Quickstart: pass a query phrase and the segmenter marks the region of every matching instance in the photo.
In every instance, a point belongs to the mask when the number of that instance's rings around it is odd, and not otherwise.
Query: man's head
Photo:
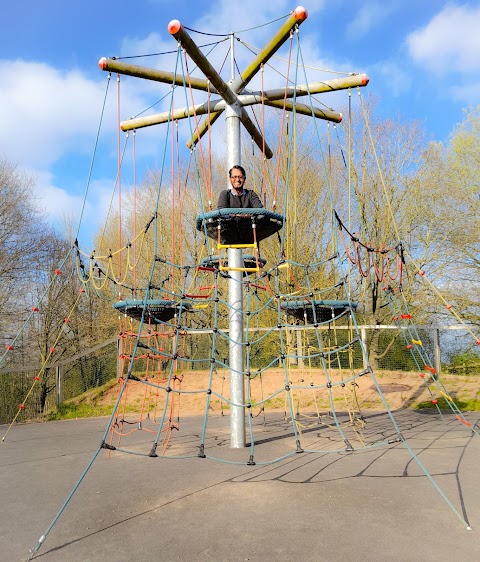
[[[243,167],[239,165],[234,165],[229,171],[229,176],[231,185],[234,190],[240,193],[243,192],[246,175],[245,171]]]

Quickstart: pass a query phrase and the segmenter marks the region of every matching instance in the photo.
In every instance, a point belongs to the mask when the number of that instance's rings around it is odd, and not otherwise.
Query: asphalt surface
[[[7,562],[25,560],[49,527],[90,462],[86,475],[33,558],[42,562],[151,561],[223,561],[228,562],[313,561],[332,562],[355,561],[480,560],[480,489],[479,480],[480,438],[453,417],[442,420],[429,413],[402,411],[394,416],[404,437],[463,519],[472,527],[472,531],[455,515],[402,443],[350,453],[341,452],[295,453],[273,464],[259,464],[285,454],[295,446],[295,440],[279,420],[264,427],[255,450],[256,465],[247,465],[252,450],[229,448],[228,418],[218,418],[209,425],[206,454],[226,462],[197,457],[201,419],[181,419],[180,430],[175,430],[167,455],[192,455],[183,459],[142,456],[142,451],[149,451],[155,434],[132,427],[131,454],[98,450],[107,426],[107,418],[15,425],[0,446],[0,561]],[[326,425],[305,430],[304,440],[310,450],[330,440],[330,448],[337,449]],[[386,416],[375,416],[366,423],[381,435],[383,426],[390,424]],[[478,413],[466,416],[474,426],[479,417]],[[0,426],[1,435],[5,434],[6,426]]]

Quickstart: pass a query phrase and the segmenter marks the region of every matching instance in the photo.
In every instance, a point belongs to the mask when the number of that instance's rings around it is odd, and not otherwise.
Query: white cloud
[[[83,201],[83,197],[70,194],[64,189],[54,185],[52,174],[47,171],[35,171],[31,173],[35,179],[35,195],[41,208],[54,220],[58,222],[66,218],[76,220],[78,220]]]
[[[72,234],[76,234],[79,227],[79,238],[89,245],[92,235],[103,224],[112,200],[113,185],[110,180],[94,180],[90,186],[88,199],[84,201],[84,194],[76,195],[69,193],[68,189],[55,185],[55,180],[49,171],[26,171],[35,179],[32,197],[37,203],[39,210],[47,215],[51,224],[61,229],[67,226],[72,229]],[[78,222],[82,218],[80,229]],[[80,216],[83,208],[83,217]]]
[[[211,12],[205,11],[203,16],[196,21],[194,25],[188,26],[199,30],[221,34],[227,34],[233,31],[238,31],[253,28],[258,28],[255,33],[256,36],[269,36],[277,30],[281,22],[276,23],[259,28],[260,24],[278,19],[281,15],[287,15],[295,6],[288,0],[276,0],[276,2],[260,2],[257,0],[243,0],[241,4],[241,9],[233,9],[231,0],[221,0],[217,3],[212,3],[213,8]],[[314,6],[310,7],[310,11],[317,9],[324,1],[311,2]],[[309,11],[308,5],[306,10]]]
[[[115,186],[114,180],[95,180],[89,187],[90,200],[92,201],[95,210],[94,217],[87,218],[85,226],[102,225],[105,221],[108,214],[117,211],[116,203],[117,205]]]
[[[70,208],[74,202],[77,206],[73,215],[74,219],[73,224],[78,230],[78,239],[83,250],[89,250],[92,246],[92,241],[94,234],[99,232],[103,228],[110,213],[117,211],[117,193],[114,188],[114,180],[93,180],[89,187],[88,199],[85,203],[85,206],[80,226],[78,221],[83,203],[83,198],[70,197],[65,200],[65,208]],[[64,218],[65,214],[60,216]]]
[[[374,1],[375,2],[368,2],[363,4],[357,12],[353,20],[347,25],[346,30],[347,37],[354,39],[358,39],[363,37],[370,31],[383,22],[396,8],[395,3]]]
[[[0,91],[0,119],[4,130],[9,132],[0,149],[5,156],[25,168],[44,171],[68,153],[80,153],[89,155],[93,151],[94,143],[100,120],[107,83],[107,73],[101,74],[99,81],[90,80],[78,70],[63,72],[44,63],[21,61],[0,61],[0,73],[3,82]],[[146,85],[147,81],[126,77],[121,93],[121,107],[122,119],[144,109],[158,96],[158,84],[154,83],[153,93]],[[113,145],[117,123],[117,94],[114,76],[110,83],[107,103],[102,125],[102,134],[112,134]]]
[[[375,80],[373,82],[383,84],[385,89],[394,97],[398,97],[408,93],[411,89],[413,81],[411,73],[403,66],[391,60],[382,61],[371,67],[372,76],[369,77]],[[377,80],[376,75],[380,75]]]
[[[278,30],[284,21],[276,21],[282,16],[286,16],[297,6],[288,0],[278,0],[274,2],[260,2],[256,0],[242,0],[241,9],[232,9],[231,0],[222,0],[216,4],[211,12],[205,12],[203,16],[189,26],[198,30],[221,34],[227,34],[234,31],[250,30],[240,36],[253,48],[262,49],[265,45]],[[234,48],[236,61],[241,71],[251,62],[253,55],[251,51],[236,44]],[[217,49],[208,57],[217,69],[224,65],[226,74],[230,75],[230,61],[216,53]],[[325,0],[311,0],[305,7],[309,16],[322,10],[326,4]],[[192,38],[199,43],[205,39],[200,35],[192,33]],[[308,17],[301,27],[302,31],[308,27]],[[268,25],[261,25],[268,22],[275,22]]]
[[[64,185],[57,184],[52,173],[52,167],[61,160],[66,161],[81,155],[90,157],[93,151],[107,85],[107,75],[99,73],[99,81],[89,80],[79,69],[63,72],[47,64],[21,60],[12,61],[0,60],[0,73],[2,80],[0,91],[0,121],[5,132],[0,147],[1,155],[36,177],[36,193],[39,207],[43,208],[52,221],[58,224],[65,216],[77,219],[83,198],[71,192],[71,178],[62,180]],[[114,77],[110,83],[108,99],[102,125],[102,138],[110,140],[109,148],[96,155],[103,160],[112,160],[111,176],[116,177],[116,131],[117,127],[116,86]],[[121,104],[123,114],[130,115],[132,111],[145,108],[151,99],[143,81],[133,80],[122,89]],[[148,131],[141,135],[142,150],[150,154],[159,154],[159,134]],[[79,185],[86,184],[88,172],[85,168],[84,177],[76,178],[74,184]],[[89,212],[98,205],[89,203],[85,211]],[[127,162],[131,157],[131,150],[126,156]]]
[[[478,105],[480,98],[480,82],[476,82],[471,84],[465,85],[454,86],[449,89],[452,99],[466,105]]]
[[[417,64],[425,67],[432,72],[439,75],[443,75],[456,72],[469,73],[480,70],[480,7],[476,6],[449,4],[425,26],[410,34],[406,40],[410,55]]]
[[[163,40],[159,34],[155,32],[153,32],[143,38],[136,38],[129,36],[126,37],[122,40],[121,49],[122,56],[136,56],[149,55],[148,58],[142,59],[145,61],[152,60],[151,55],[155,53],[163,53],[177,50],[176,49],[176,42],[171,36],[169,41]],[[165,36],[169,35],[166,28],[165,31]],[[132,60],[133,63],[137,64],[137,60]]]
[[[66,150],[78,148],[85,137],[95,131],[99,118],[99,113],[106,85],[89,81],[77,69],[63,74],[47,64],[18,60],[16,61],[0,61],[0,74],[2,78],[2,87],[0,91],[0,119],[4,128],[8,133],[8,140],[2,148],[6,156],[26,167],[45,169],[62,156]]]
[[[177,58],[177,42],[168,32],[166,25],[161,34],[153,32],[144,37],[136,37],[128,36],[123,39],[121,45],[121,57],[136,57],[125,61],[132,64],[174,72]],[[155,81],[132,79],[141,82],[142,88],[149,92],[159,91],[159,83]],[[181,73],[180,66],[176,72]],[[160,53],[162,56],[152,56]]]

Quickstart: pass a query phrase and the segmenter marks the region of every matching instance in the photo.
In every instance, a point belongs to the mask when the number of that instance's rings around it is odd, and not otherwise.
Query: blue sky
[[[64,215],[76,220],[82,203],[105,91],[107,74],[99,70],[97,63],[102,56],[118,56],[175,51],[176,43],[167,31],[168,21],[178,19],[187,27],[211,33],[227,33],[254,27],[287,14],[298,5],[284,0],[244,0],[235,6],[231,0],[189,0],[83,1],[78,3],[54,0],[38,2],[19,0],[2,5],[2,33],[0,37],[0,114],[1,130],[0,153],[36,178],[36,199],[56,225]],[[367,73],[370,78],[368,91],[378,97],[382,116],[420,119],[431,139],[446,142],[455,125],[462,119],[462,109],[480,104],[480,5],[479,1],[403,0],[312,0],[303,3],[309,15],[301,30],[305,63],[313,67]],[[115,120],[116,86],[112,80],[104,124],[84,218],[86,231],[101,222],[101,215],[111,195],[116,173],[117,136]],[[166,94],[166,87],[129,78],[122,87],[121,118],[126,120]],[[151,128],[138,140],[145,166],[158,166],[162,156],[158,128]],[[261,48],[279,26],[279,22],[256,30],[244,40]],[[131,61],[139,64],[174,71],[175,54]],[[198,45],[210,42],[216,38],[192,34]],[[318,71],[309,70],[308,81],[325,79]],[[251,57],[239,53],[239,65],[242,70]],[[211,56],[216,68],[222,61],[220,55]],[[157,111],[165,111],[167,106],[159,104]]]

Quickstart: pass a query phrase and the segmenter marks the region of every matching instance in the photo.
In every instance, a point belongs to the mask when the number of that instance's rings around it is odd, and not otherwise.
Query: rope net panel
[[[402,439],[392,415],[391,424],[379,431],[378,423],[370,424],[368,420],[376,417],[379,409],[389,412],[388,405],[365,355],[354,319],[357,304],[349,301],[345,279],[327,287],[317,285],[328,265],[331,278],[339,278],[334,263],[340,260],[330,259],[308,265],[286,260],[260,272],[243,275],[241,282],[244,293],[244,362],[245,400],[248,448],[243,462],[271,462],[300,451],[323,452],[329,451],[342,452],[393,444]],[[166,282],[151,291],[156,298],[120,301],[114,304],[124,323],[140,322],[143,331],[127,330],[122,332],[122,374],[118,383],[118,399],[109,430],[108,448],[149,456],[183,457],[195,455],[218,458],[218,439],[229,439],[229,410],[236,405],[230,395],[229,334],[228,271],[221,271],[219,258],[187,266],[174,265],[165,259],[156,259],[153,279],[167,279],[174,268],[173,277],[179,280],[172,289]],[[414,351],[426,385],[432,389],[432,397],[447,393],[442,386],[435,387],[439,380],[419,352],[417,343]],[[282,437],[280,457],[269,457],[263,443]],[[182,420],[186,415],[189,427],[187,443],[182,432]],[[398,321],[409,321],[404,314]]]

